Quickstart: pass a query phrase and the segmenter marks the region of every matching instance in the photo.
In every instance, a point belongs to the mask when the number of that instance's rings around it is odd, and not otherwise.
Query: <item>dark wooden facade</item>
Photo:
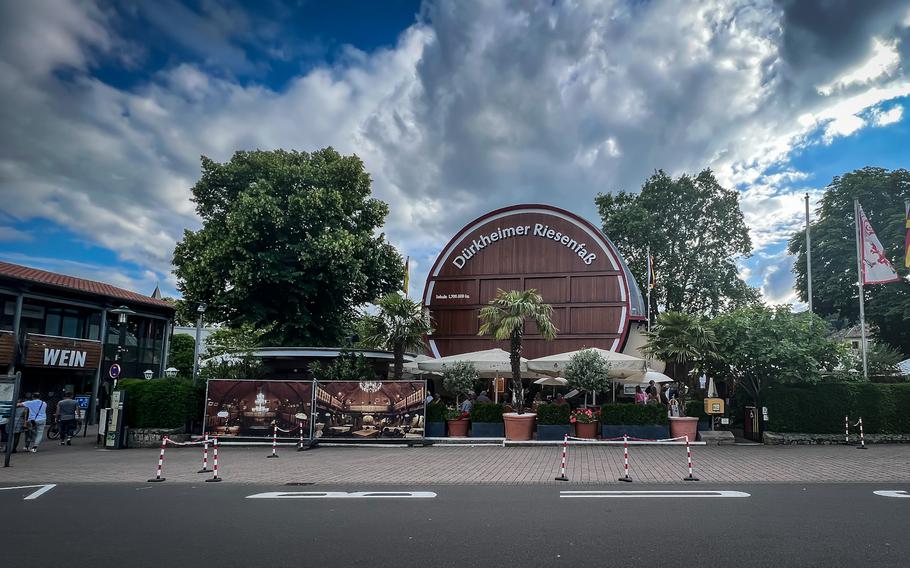
[[[535,288],[554,309],[553,318],[559,332],[556,340],[544,341],[532,325],[527,328],[524,343],[524,356],[532,358],[589,347],[618,350],[624,345],[630,326],[630,299],[629,287],[618,252],[596,227],[567,211],[544,205],[520,205],[494,211],[470,223],[455,236],[442,251],[430,272],[424,293],[424,300],[435,321],[435,333],[428,338],[431,354],[444,356],[507,345],[478,335],[478,311],[500,290]]]
[[[71,369],[81,369],[93,371],[98,368],[101,355],[101,345],[99,341],[75,339],[37,334],[29,334],[27,338],[24,365],[30,367],[37,367]]]
[[[0,331],[0,368],[0,373],[6,373],[6,368],[13,360],[15,352],[15,337],[12,331]]]

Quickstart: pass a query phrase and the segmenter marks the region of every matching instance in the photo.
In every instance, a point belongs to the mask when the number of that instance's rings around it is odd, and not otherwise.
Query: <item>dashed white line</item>
[[[655,490],[656,491],[560,491],[560,498],[682,498],[736,498],[751,497],[749,493],[738,491],[730,491],[726,490],[716,491]]]
[[[40,485],[32,485],[8,487],[0,487],[0,491],[5,490],[27,489],[34,488],[41,488],[26,496],[23,500],[32,500],[36,499],[45,493],[56,487],[56,484],[44,484]]]
[[[347,492],[329,491],[327,492],[269,492],[250,495],[245,498],[249,499],[335,499],[368,498],[434,498],[438,495],[434,492],[421,491],[411,492],[399,491],[381,492]]]
[[[880,490],[872,492],[876,495],[887,497],[904,498],[910,498],[910,494],[906,491],[902,490]]]

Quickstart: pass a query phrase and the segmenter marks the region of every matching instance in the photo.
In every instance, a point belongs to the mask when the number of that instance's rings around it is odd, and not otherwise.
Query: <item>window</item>
[[[80,315],[79,311],[71,309],[66,309],[63,316],[61,330],[59,334],[64,337],[77,338],[82,338],[82,328]]]
[[[44,331],[43,333],[47,335],[57,336],[61,336],[61,325],[63,310],[60,308],[47,308],[47,315],[45,321]]]

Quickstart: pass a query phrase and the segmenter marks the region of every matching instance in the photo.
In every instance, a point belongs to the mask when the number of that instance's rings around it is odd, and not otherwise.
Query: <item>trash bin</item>
[[[744,417],[743,430],[745,438],[758,442],[762,442],[761,431],[760,418],[758,409],[754,406],[746,406],[744,412]]]

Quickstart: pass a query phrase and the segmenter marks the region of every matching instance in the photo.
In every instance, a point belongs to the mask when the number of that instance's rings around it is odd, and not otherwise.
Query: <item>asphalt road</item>
[[[7,526],[0,534],[2,566],[164,567],[168,566],[221,567],[342,566],[399,567],[414,566],[474,568],[493,566],[808,566],[909,566],[910,559],[910,498],[878,497],[873,490],[910,490],[910,485],[820,484],[707,485],[695,483],[673,485],[611,484],[600,486],[426,486],[416,487],[270,486],[223,483],[165,484],[61,484],[30,500],[24,500],[39,488],[0,490],[0,511]],[[732,491],[749,496],[615,498],[561,497],[561,491],[596,491]],[[274,492],[370,492],[429,492],[436,497],[248,498],[253,495]]]

